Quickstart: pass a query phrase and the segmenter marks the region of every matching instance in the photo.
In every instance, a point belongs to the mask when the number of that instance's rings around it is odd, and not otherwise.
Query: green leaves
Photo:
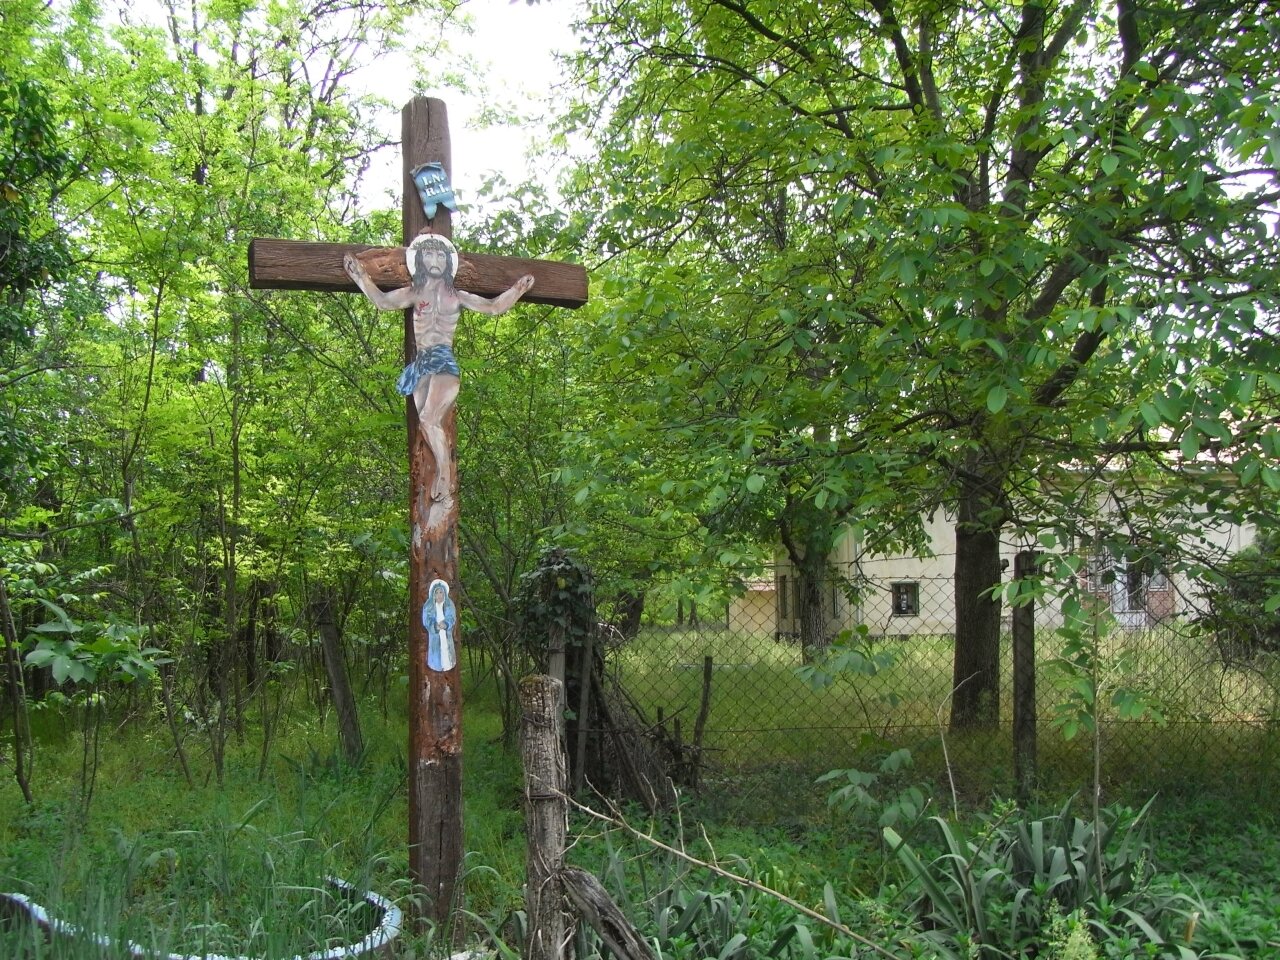
[[[997,383],[991,387],[987,394],[986,401],[987,410],[993,414],[998,413],[1003,410],[1008,399],[1008,388],[1003,384]]]
[[[25,662],[34,667],[48,667],[55,683],[94,684],[102,680],[133,681],[152,678],[159,666],[173,661],[164,651],[144,644],[147,632],[137,627],[113,623],[78,623],[62,607],[41,598],[40,602],[55,618],[34,627],[36,646],[25,655]],[[91,640],[75,639],[78,634],[87,634]]]
[[[1153,25],[1126,71],[1111,70],[1052,47],[1052,30],[1009,39],[1006,10],[984,9],[958,26],[937,9],[911,9],[919,25],[898,38],[903,56],[890,55],[883,31],[897,29],[831,6],[739,10],[721,5],[691,24],[666,0],[624,4],[604,1],[588,29],[583,78],[600,84],[599,113],[584,105],[615,178],[604,181],[584,168],[577,203],[598,229],[641,282],[626,295],[626,335],[645,328],[650,338],[617,374],[645,400],[627,411],[644,423],[649,458],[667,464],[664,445],[675,431],[693,454],[681,465],[685,505],[711,512],[737,536],[769,543],[804,504],[832,522],[859,515],[890,528],[921,503],[955,502],[959,475],[974,472],[1008,510],[986,512],[1002,534],[1009,518],[1046,516],[1068,536],[1079,509],[1068,484],[1040,482],[1072,465],[1085,472],[1107,463],[1109,477],[1148,477],[1168,465],[1243,445],[1236,424],[1260,403],[1257,389],[1229,387],[1246,361],[1250,324],[1241,291],[1274,298],[1276,257],[1248,253],[1274,247],[1261,192],[1227,198],[1221,185],[1233,179],[1219,146],[1247,122],[1263,152],[1276,55],[1253,42],[1270,34],[1255,11],[1241,11],[1227,24],[1184,9]],[[1079,42],[1091,49],[1115,49],[1114,24],[1091,6],[1080,9]],[[1224,57],[1251,80],[1206,92],[1200,73]],[[927,62],[938,94],[927,98],[904,64]],[[1276,476],[1244,455],[1239,468],[1261,487]],[[1178,65],[1157,69],[1157,50]],[[1208,335],[1226,322],[1232,337]],[[1205,483],[1189,473],[1178,484]]]
[[[971,829],[936,816],[930,819],[941,854],[932,860],[923,859],[898,831],[886,826],[881,833],[909,883],[915,911],[928,925],[922,936],[950,956],[998,957],[1044,953],[1053,917],[1077,911],[1091,918],[1091,926],[1106,949],[1127,952],[1144,943],[1153,955],[1166,944],[1167,931],[1181,919],[1179,895],[1155,885],[1144,821],[1151,804],[1136,812],[1124,807],[1105,808],[1097,821],[1072,816],[1070,800],[1057,815],[1035,819],[1017,810],[984,819]]]

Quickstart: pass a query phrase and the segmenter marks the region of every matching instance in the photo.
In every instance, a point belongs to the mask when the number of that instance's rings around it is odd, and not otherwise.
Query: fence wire
[[[955,643],[952,578],[869,577],[864,568],[858,579],[834,578],[806,596],[791,575],[781,569],[748,582],[712,608],[682,602],[650,616],[634,638],[613,641],[607,661],[614,675],[651,720],[681,742],[698,746],[714,777],[778,768],[814,773],[841,767],[869,767],[893,750],[907,746],[927,774],[948,775],[974,792],[1008,788],[1013,777],[1011,610],[1004,606],[1001,642],[999,723],[969,730],[949,729]],[[1035,607],[1035,702],[1038,782],[1047,787],[1077,789],[1092,782],[1095,747],[1100,751],[1103,782],[1117,791],[1186,788],[1226,778],[1265,787],[1280,769],[1280,666],[1273,659],[1237,657],[1197,625],[1192,594],[1157,574],[1133,579],[1122,572],[1089,570],[1087,589],[1104,612],[1088,668],[1065,661],[1061,611],[1051,603]],[[833,652],[854,650],[853,668],[830,674],[824,668]],[[1099,721],[1096,741],[1088,723],[1093,716]],[[1099,706],[1085,709],[1095,687]]]

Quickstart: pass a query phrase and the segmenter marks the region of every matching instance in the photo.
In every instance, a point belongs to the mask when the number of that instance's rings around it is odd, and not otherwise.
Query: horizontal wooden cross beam
[[[360,292],[343,267],[344,256],[349,253],[358,255],[374,282],[384,289],[408,286],[411,280],[404,258],[405,248],[259,238],[251,241],[249,248],[249,282],[252,289],[280,289],[340,292]],[[506,290],[526,273],[535,277],[534,287],[522,297],[522,301],[572,308],[581,307],[588,300],[588,280],[585,268],[578,264],[461,252],[454,282],[457,288],[483,297],[494,297]]]

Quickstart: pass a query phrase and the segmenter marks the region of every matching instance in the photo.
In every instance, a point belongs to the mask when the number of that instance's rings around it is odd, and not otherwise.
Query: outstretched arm
[[[412,305],[413,296],[411,287],[403,287],[387,292],[382,291],[371,279],[364,267],[354,255],[348,253],[344,258],[344,267],[351,278],[368,298],[379,308],[385,310],[404,309]]]
[[[461,290],[457,291],[458,300],[464,307],[477,312],[492,315],[497,315],[505,312],[534,285],[534,276],[525,274],[507,290],[492,299],[486,298]]]

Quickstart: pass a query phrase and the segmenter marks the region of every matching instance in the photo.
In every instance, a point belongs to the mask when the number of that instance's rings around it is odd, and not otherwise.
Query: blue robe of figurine
[[[422,621],[428,635],[427,654],[427,666],[434,671],[447,671],[453,668],[456,661],[454,639],[457,618],[454,604],[448,596],[448,587],[441,581],[434,581],[422,611]]]

